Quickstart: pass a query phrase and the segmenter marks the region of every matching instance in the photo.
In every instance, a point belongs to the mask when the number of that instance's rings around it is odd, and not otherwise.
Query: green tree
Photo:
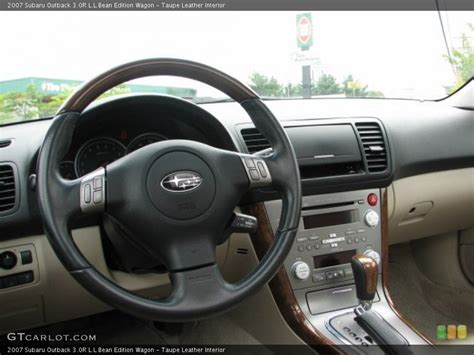
[[[461,39],[461,47],[458,49],[451,48],[451,57],[445,56],[445,57],[453,66],[455,70],[456,76],[454,85],[448,88],[448,92],[451,93],[455,91],[474,76],[474,48],[472,43],[472,39],[474,35],[474,24],[467,24],[470,31],[470,35],[462,34]]]
[[[335,77],[329,74],[322,74],[317,81],[315,85],[312,85],[312,95],[328,95],[339,94],[343,92]]]
[[[284,95],[284,90],[281,84],[273,77],[268,77],[260,73],[254,72],[250,77],[250,86],[255,92],[261,96],[272,97],[280,97]]]

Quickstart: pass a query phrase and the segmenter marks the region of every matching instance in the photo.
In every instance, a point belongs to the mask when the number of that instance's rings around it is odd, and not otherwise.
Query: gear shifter
[[[356,255],[352,258],[351,262],[355,283],[357,297],[359,300],[359,305],[353,310],[356,315],[355,320],[359,325],[363,329],[367,332],[384,351],[385,353],[397,355],[402,354],[412,354],[408,346],[408,342],[403,337],[403,336],[388,323],[377,313],[371,310],[372,303],[375,297],[377,287],[378,271],[378,264],[374,259],[366,255]]]
[[[359,300],[359,305],[363,307],[364,310],[368,310],[371,308],[372,302],[375,296],[377,286],[378,268],[377,262],[371,257],[364,255],[356,255],[352,258],[351,262],[355,283],[357,297]]]

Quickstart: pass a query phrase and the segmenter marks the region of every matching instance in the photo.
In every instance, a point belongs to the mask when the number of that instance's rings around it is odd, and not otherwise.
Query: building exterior
[[[69,91],[82,84],[82,81],[75,80],[34,77],[29,77],[4,81],[0,81],[0,95],[15,92],[25,92],[27,88],[31,85],[39,92],[47,96],[54,96]],[[189,98],[195,98],[197,93],[195,89],[189,88],[147,85],[133,84],[123,84],[131,93],[156,93],[172,95]]]

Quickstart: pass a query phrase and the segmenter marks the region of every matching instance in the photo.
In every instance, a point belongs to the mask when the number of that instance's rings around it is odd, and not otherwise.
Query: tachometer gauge
[[[75,169],[74,162],[70,161],[64,161],[59,164],[59,167],[60,175],[64,178],[68,180],[72,180],[76,178],[76,174]]]
[[[104,137],[88,140],[79,150],[76,156],[75,163],[75,170],[78,177],[82,176],[97,169],[97,168],[106,166],[108,164],[122,157],[125,153],[125,146],[115,139]]]
[[[156,133],[147,133],[140,135],[133,139],[130,143],[127,148],[127,152],[126,153],[128,154],[145,146],[156,142],[162,141],[168,139],[164,136]]]

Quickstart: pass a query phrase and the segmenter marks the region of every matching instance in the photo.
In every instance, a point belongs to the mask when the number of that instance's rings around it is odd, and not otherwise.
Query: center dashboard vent
[[[258,129],[254,128],[246,128],[241,130],[241,134],[244,140],[246,146],[249,153],[252,154],[259,151],[267,149],[271,147],[268,141],[262,133]]]
[[[387,168],[387,154],[386,145],[380,125],[375,122],[357,122],[355,125],[362,143],[367,164],[368,173],[375,173],[384,172]]]
[[[14,209],[16,205],[17,201],[17,196],[15,182],[15,172],[12,165],[8,164],[0,164],[0,214],[8,212]]]

